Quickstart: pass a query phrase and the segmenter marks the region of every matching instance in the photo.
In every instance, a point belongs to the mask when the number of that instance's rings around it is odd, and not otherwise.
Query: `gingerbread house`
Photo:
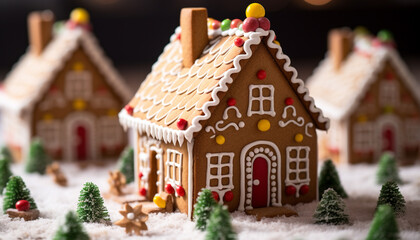
[[[182,212],[191,215],[195,201],[201,188],[211,189],[216,200],[228,206],[230,211],[260,209],[312,201],[317,199],[317,133],[314,129],[327,130],[329,121],[315,105],[303,83],[297,76],[297,72],[290,64],[290,60],[282,51],[261,5],[257,4],[251,9],[245,21],[227,19],[222,22],[207,18],[207,11],[203,8],[186,8],[181,11],[180,24],[149,74],[127,106],[119,113],[120,121],[125,128],[136,129],[135,165],[139,194],[151,199],[158,193],[165,191],[175,196],[175,205]]]
[[[82,161],[91,160],[112,159],[117,157],[128,141],[118,119],[118,113],[131,94],[125,83],[104,53],[90,29],[88,13],[82,9],[77,9],[72,12],[71,20],[54,26],[55,33],[53,34],[54,15],[49,11],[31,13],[28,18],[30,43],[28,51],[24,54],[5,79],[0,92],[0,104],[2,115],[3,136],[18,160],[26,156],[31,140],[36,137],[40,138],[51,157],[57,160],[61,159]]]
[[[390,151],[394,153],[401,164],[413,163],[419,156],[420,137],[420,92],[419,87],[395,48],[389,32],[381,31],[377,38],[365,33],[356,34],[352,31],[344,28],[331,31],[329,37],[329,51],[326,57],[308,80],[307,85],[319,105],[331,120],[331,127],[327,134],[320,134],[320,152],[323,158],[331,158],[338,162],[353,163],[370,163],[377,162],[381,154],[385,151]]]

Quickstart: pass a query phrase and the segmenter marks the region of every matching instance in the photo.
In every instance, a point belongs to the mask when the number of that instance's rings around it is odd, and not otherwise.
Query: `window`
[[[380,83],[380,87],[379,100],[381,106],[396,106],[399,102],[399,86],[397,81],[395,80],[384,80]]]
[[[309,154],[310,148],[307,146],[297,146],[295,147],[287,147],[286,149],[287,157],[286,161],[287,166],[286,171],[286,182],[285,180],[286,185],[295,185],[296,188],[303,184],[309,184],[310,179],[309,176]]]
[[[353,134],[353,147],[355,151],[362,152],[368,152],[372,150],[374,146],[373,140],[374,138],[374,133],[373,124],[368,122],[363,122],[361,123],[357,123],[354,125]]]
[[[182,155],[182,153],[172,149],[168,149],[167,152],[166,166],[166,170],[165,181],[168,183],[172,185],[181,185]]]
[[[234,187],[232,177],[233,179],[233,161],[234,153],[226,152],[222,153],[206,153],[207,161],[207,165],[206,188],[213,190],[231,189]]]
[[[122,130],[117,117],[103,117],[100,121],[100,140],[102,144],[102,145],[106,146],[113,147],[121,143],[123,137],[122,134]]]
[[[42,121],[37,124],[37,130],[38,136],[44,144],[45,148],[50,149],[56,149],[60,147],[61,147],[60,122],[56,120],[49,120],[47,121]]]
[[[73,99],[88,99],[91,95],[91,91],[92,91],[91,87],[92,83],[92,77],[90,72],[84,70],[78,71],[71,71],[67,73],[66,78],[66,94],[68,98]]]
[[[249,103],[247,115],[250,116],[254,114],[257,114],[262,115],[267,114],[273,116],[275,116],[274,105],[274,87],[271,85],[250,85],[249,88]]]
[[[406,145],[409,146],[417,146],[420,142],[420,120],[414,119],[407,119],[405,122],[405,133]]]

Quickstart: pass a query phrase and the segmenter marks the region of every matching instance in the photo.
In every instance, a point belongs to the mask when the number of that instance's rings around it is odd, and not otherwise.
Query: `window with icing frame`
[[[374,127],[372,123],[368,122],[361,122],[359,123],[355,123],[353,126],[353,149],[358,152],[369,152],[373,151],[374,145]]]
[[[286,179],[285,181],[286,185],[294,185],[298,189],[301,185],[305,184],[309,185],[310,180],[309,171],[309,157],[310,147],[306,146],[290,146],[286,148]]]
[[[99,130],[101,144],[106,147],[114,147],[118,145],[122,142],[123,134],[122,129],[120,125],[117,117],[102,117],[100,120],[99,124],[100,132]]]
[[[418,146],[420,142],[420,120],[416,119],[409,119],[405,120],[405,145],[408,146]]]
[[[165,166],[166,166],[166,170],[165,179],[166,183],[177,186],[181,185],[182,181],[182,175],[181,177],[182,171],[182,160],[183,156],[181,152],[171,149],[167,149],[166,152],[167,154]]]
[[[91,97],[92,91],[92,76],[90,72],[85,70],[80,70],[76,71],[71,71],[67,72],[65,81],[66,83],[65,88],[66,96],[71,99],[88,99]]]
[[[226,189],[234,189],[233,180],[233,164],[234,152],[222,152],[220,153],[206,153],[207,164],[206,188],[216,191]]]
[[[379,104],[382,106],[392,106],[394,107],[398,105],[400,101],[399,97],[400,97],[398,81],[394,80],[383,80],[380,82],[379,93]]]
[[[250,85],[249,88],[249,103],[248,107],[247,116],[251,116],[255,114],[262,115],[268,115],[275,116],[274,103],[274,86],[272,85]]]
[[[61,147],[61,123],[57,120],[49,120],[47,121],[42,121],[37,123],[37,136],[39,137],[43,144],[46,149],[56,149]]]

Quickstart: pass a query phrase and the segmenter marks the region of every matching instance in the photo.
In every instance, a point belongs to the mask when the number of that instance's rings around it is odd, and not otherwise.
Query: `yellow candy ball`
[[[73,108],[76,110],[84,110],[86,107],[86,102],[84,100],[80,99],[77,99],[73,101]]]
[[[81,24],[85,24],[88,23],[90,18],[89,14],[85,9],[81,8],[77,8],[73,10],[70,15],[70,18],[73,22]]]
[[[222,135],[218,135],[216,138],[216,143],[220,145],[224,144],[225,142],[225,137]]]
[[[263,132],[268,131],[270,129],[271,125],[269,120],[265,119],[261,119],[260,121],[259,119],[258,125],[258,129]]]
[[[295,141],[299,143],[303,141],[303,135],[299,133],[295,135]]]
[[[160,208],[165,208],[166,206],[166,201],[162,199],[159,195],[155,195],[153,199],[153,202]]]
[[[249,5],[246,10],[246,17],[249,17],[260,18],[265,16],[265,10],[263,6],[261,4],[257,3],[253,3]]]

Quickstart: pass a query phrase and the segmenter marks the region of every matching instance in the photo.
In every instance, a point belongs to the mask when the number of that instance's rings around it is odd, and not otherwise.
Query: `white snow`
[[[376,165],[358,165],[356,166],[339,166],[338,169],[343,185],[350,197],[344,201],[347,206],[346,211],[350,217],[351,225],[338,226],[320,225],[313,224],[312,216],[316,207],[317,203],[301,204],[294,207],[300,215],[299,217],[264,219],[258,222],[252,217],[240,212],[232,213],[232,224],[240,239],[323,239],[364,239],[367,234],[373,215],[380,188],[375,182]],[[34,221],[12,220],[5,214],[0,214],[0,239],[51,239],[68,210],[76,210],[79,193],[84,183],[90,181],[98,185],[102,193],[108,191],[107,179],[109,170],[114,169],[114,164],[103,167],[93,166],[83,169],[69,163],[64,163],[62,169],[69,181],[69,187],[61,187],[53,183],[51,177],[47,175],[29,174],[24,173],[22,165],[13,164],[12,168],[13,174],[22,176],[38,206],[41,213],[41,218]],[[399,187],[407,202],[406,215],[398,219],[402,239],[413,240],[420,239],[420,180],[420,164],[414,166],[400,167],[400,175],[405,184]],[[147,223],[149,229],[141,239],[204,239],[205,234],[194,229],[194,223],[188,220],[186,215],[178,213],[170,214],[151,214]],[[107,226],[100,224],[83,224],[92,239],[138,239],[139,237],[126,235],[124,229],[117,226]],[[121,204],[105,199],[105,204],[110,214],[112,223],[122,218],[118,211],[122,208]],[[2,206],[2,197],[0,197],[0,206]]]

